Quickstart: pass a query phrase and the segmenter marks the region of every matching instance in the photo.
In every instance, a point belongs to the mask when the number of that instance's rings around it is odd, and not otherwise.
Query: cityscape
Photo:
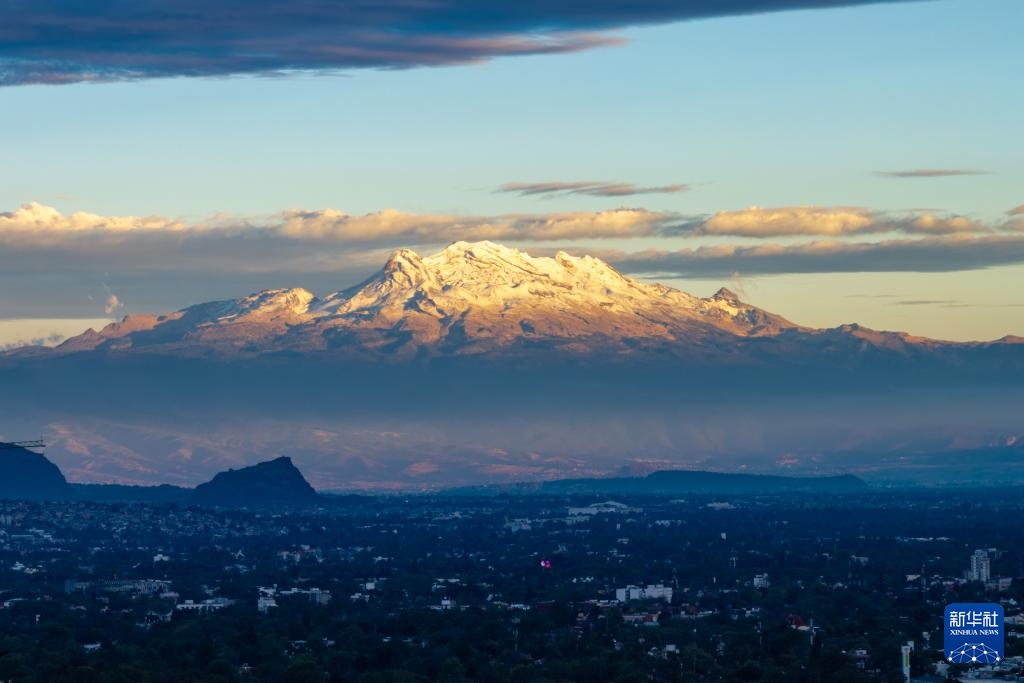
[[[1024,680],[1024,91],[1024,1],[1008,0],[0,0],[0,659],[0,683],[960,683]]]
[[[975,544],[1013,537],[1024,502],[1016,490],[989,491],[979,506],[974,492],[916,491],[821,495],[645,496],[612,500],[542,495],[325,496],[315,507],[219,509],[133,503],[7,502],[0,513],[3,570],[0,675],[13,680],[498,680],[738,680],[904,681],[899,648],[910,644],[910,681],[935,681],[967,675],[969,665],[949,663],[942,652],[941,608],[949,602],[998,601],[1006,608],[1007,652],[986,676],[1011,680],[1024,673],[1024,615],[1021,611],[1023,554],[1017,544],[975,549]],[[998,514],[980,538],[963,513],[980,508]]]

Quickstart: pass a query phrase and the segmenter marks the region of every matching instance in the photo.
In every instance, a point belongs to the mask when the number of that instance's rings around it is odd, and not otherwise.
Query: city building
[[[988,582],[991,577],[991,561],[988,552],[982,549],[978,549],[971,557],[971,564],[968,578],[972,581]]]
[[[666,602],[671,602],[673,594],[673,588],[665,586],[661,584],[650,584],[644,587],[630,585],[625,587],[616,589],[616,600],[621,603],[627,602],[633,600],[660,600]]]
[[[189,612],[200,613],[209,612],[221,609],[232,604],[232,600],[221,597],[206,599],[200,602],[196,602],[192,600],[187,600],[175,606],[175,610],[182,612]]]

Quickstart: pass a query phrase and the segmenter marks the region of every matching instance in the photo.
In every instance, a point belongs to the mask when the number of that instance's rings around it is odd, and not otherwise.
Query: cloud
[[[679,219],[678,214],[634,208],[621,208],[591,212],[571,212],[485,216],[465,216],[449,214],[417,214],[388,209],[361,215],[352,215],[336,209],[306,210],[296,208],[265,217],[236,217],[221,215],[193,224],[156,216],[102,216],[80,211],[66,216],[54,208],[30,202],[11,212],[0,213],[0,243],[45,244],[54,236],[80,238],[80,243],[114,240],[132,234],[169,235],[178,240],[207,235],[246,235],[254,237],[300,240],[322,240],[369,244],[417,244],[490,239],[519,240],[569,240],[581,238],[615,238],[656,235]]]
[[[1021,205],[1009,210],[1007,213],[1009,217],[1001,227],[1003,230],[1010,231],[1017,231],[1024,232],[1024,205]]]
[[[335,209],[312,210],[290,210],[270,219],[268,225],[282,235],[298,239],[313,239],[373,243],[408,241],[415,243],[432,243],[462,240],[528,240],[541,241],[595,238],[665,237],[702,235],[766,238],[786,236],[841,236],[890,232],[919,235],[965,234],[990,232],[993,228],[963,216],[918,212],[885,213],[858,207],[821,207],[807,206],[764,208],[754,206],[744,210],[719,212],[707,217],[693,217],[671,212],[658,212],[635,208],[622,208],[592,212],[563,212],[490,216],[463,216],[443,214],[413,214],[388,209],[364,215],[351,215]]]
[[[29,205],[6,214],[0,225],[0,290],[9,294],[0,298],[0,318],[95,316],[98,301],[106,307],[113,292],[120,298],[130,294],[133,311],[165,311],[218,297],[239,296],[271,286],[302,286],[324,293],[348,287],[378,269],[392,250],[402,245],[427,249],[461,239],[538,240],[573,242],[582,238],[629,237],[659,234],[676,216],[638,209],[497,216],[466,216],[415,214],[389,210],[354,216],[338,210],[292,210],[262,217],[219,216],[192,224],[153,217],[131,221],[124,217],[95,217],[79,221],[47,207]],[[163,224],[169,226],[163,230],[152,227]]]
[[[130,297],[133,311],[165,311],[214,298],[239,296],[273,286],[303,286],[320,293],[344,289],[377,270],[396,247],[409,246],[426,251],[453,241],[489,239],[510,242],[548,242],[554,248],[595,254],[631,274],[726,278],[741,282],[744,276],[790,273],[906,271],[942,272],[977,269],[1024,262],[1024,233],[929,214],[886,214],[862,209],[809,207],[741,210],[700,218],[637,209],[474,216],[410,213],[392,210],[353,215],[335,209],[307,210],[295,209],[261,217],[216,216],[194,224],[160,217],[103,216],[81,212],[66,215],[43,205],[30,205],[0,215],[0,292],[0,318],[69,318],[95,315],[102,306],[110,316],[121,309],[122,297]],[[713,234],[714,243],[677,250],[611,251],[594,239],[699,240]],[[815,241],[780,244],[770,241],[773,235],[810,237]],[[904,232],[906,238],[864,241],[866,234]],[[737,244],[717,243],[735,233]]]
[[[21,338],[6,342],[0,344],[0,352],[7,351],[29,346],[52,346],[64,341],[67,337],[63,334],[55,332],[48,335],[30,338]]]
[[[712,245],[674,251],[652,250],[630,253],[605,252],[604,256],[626,273],[677,277],[730,277],[733,272],[742,272],[744,276],[805,273],[902,272],[951,272],[983,269],[991,267],[1024,263],[1024,237],[1011,234],[968,236],[962,235],[893,240],[877,242],[818,241],[794,245],[767,244]]]
[[[311,211],[294,210],[285,213],[278,229],[281,235],[298,239],[313,239],[371,243],[405,241],[416,243],[431,243],[464,240],[568,240],[583,238],[637,237],[656,234],[677,218],[674,214],[621,208],[595,212],[572,212],[541,214],[516,214],[492,217],[416,214],[388,210],[357,216],[349,215],[334,209]]]
[[[895,306],[927,306],[934,305],[950,307],[963,305],[963,302],[956,300],[929,300],[920,299],[916,300],[905,300],[895,301],[886,305]]]
[[[157,216],[140,217],[134,216],[105,216],[84,212],[76,212],[66,216],[51,207],[33,202],[25,204],[13,211],[0,213],[0,235],[16,233],[55,233],[97,231],[123,232],[143,230],[166,231],[185,229],[185,225],[178,221]]]
[[[806,206],[775,208],[765,208],[754,206],[743,210],[718,212],[699,225],[694,231],[701,234],[757,237],[789,235],[839,235],[867,231],[874,229],[875,221],[871,213],[864,209],[856,208],[827,208]]]
[[[971,169],[951,169],[926,168],[922,169],[917,169],[877,172],[876,175],[894,178],[929,178],[959,176],[984,175],[989,173],[987,171]]]
[[[111,293],[106,300],[104,308],[104,312],[108,315],[112,315],[125,306],[115,294]]]
[[[798,206],[767,208],[756,206],[699,217],[634,208],[620,208],[597,211],[530,213],[483,216],[448,214],[419,214],[388,209],[356,216],[337,209],[291,209],[267,216],[245,217],[217,215],[195,224],[158,216],[104,216],[80,211],[67,215],[39,203],[30,203],[10,212],[0,213],[0,244],[38,244],[71,238],[83,245],[99,242],[110,243],[147,233],[155,235],[173,235],[178,241],[203,235],[246,236],[253,238],[334,241],[367,245],[406,245],[445,243],[460,240],[525,240],[538,241],[665,236],[730,236],[756,238],[795,236],[838,237],[888,232],[918,235],[968,234],[1015,229],[1014,219],[993,227],[956,214],[940,215],[932,211],[881,212],[859,207]]]
[[[684,223],[673,229],[679,234],[720,235],[762,238],[788,236],[840,236],[873,233],[896,232],[915,234],[946,234],[988,231],[985,226],[962,216],[939,216],[931,212],[885,213],[858,207],[795,206],[772,208],[754,206],[746,209],[718,212],[705,219]]]
[[[363,68],[403,68],[477,62],[500,56],[573,52],[622,42],[604,32],[622,27],[781,10],[823,8],[905,0],[618,0],[590,3],[567,0],[434,0],[426,3],[403,0],[352,1],[306,0],[285,3],[272,0],[148,0],[139,3],[116,0],[34,0],[30,2],[0,3],[0,85],[130,80],[152,78],[324,72]]]
[[[687,184],[675,184],[660,186],[644,187],[629,183],[619,183],[592,181],[576,181],[572,182],[507,183],[497,188],[496,192],[516,193],[522,196],[528,196],[539,195],[549,197],[572,195],[585,195],[610,198],[651,194],[670,194],[684,192],[690,189]]]

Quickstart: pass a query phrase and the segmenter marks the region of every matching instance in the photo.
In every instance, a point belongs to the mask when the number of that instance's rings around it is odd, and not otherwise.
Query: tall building
[[[907,683],[911,682],[911,654],[914,649],[913,641],[910,641],[900,647],[901,657],[901,668],[904,682]]]
[[[979,548],[971,557],[970,580],[986,582],[990,580],[991,576],[991,562],[987,551]]]

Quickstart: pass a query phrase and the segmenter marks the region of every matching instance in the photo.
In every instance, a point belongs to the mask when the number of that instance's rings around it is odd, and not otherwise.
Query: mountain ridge
[[[553,352],[565,355],[637,355],[649,352],[715,357],[723,348],[758,339],[772,339],[790,344],[826,344],[838,340],[897,350],[908,346],[957,348],[981,345],[1015,345],[1022,340],[1009,336],[991,342],[957,343],[929,339],[900,332],[875,331],[853,323],[827,329],[808,328],[742,301],[736,293],[724,287],[703,299],[667,286],[628,278],[600,259],[558,252],[552,257],[534,257],[522,251],[485,241],[456,243],[426,258],[409,249],[396,250],[377,273],[357,285],[319,297],[304,288],[269,289],[236,299],[201,303],[165,315],[137,314],[69,339],[52,350],[32,349],[6,355],[64,355],[88,351],[112,354],[218,355],[222,357],[247,357],[286,352],[362,355],[397,362],[418,357]]]
[[[289,456],[281,456],[245,467],[218,472],[213,478],[192,488],[163,484],[148,486],[68,483],[58,466],[40,453],[18,448],[5,448],[0,464],[4,484],[0,486],[0,500],[72,500],[108,503],[132,503],[187,505],[230,508],[249,507],[297,506],[324,503],[326,499],[310,485]],[[434,493],[445,495],[488,493],[574,495],[609,494],[660,495],[683,494],[758,494],[855,493],[869,490],[868,484],[852,474],[798,477],[751,473],[698,470],[656,470],[643,477],[593,477],[517,483],[497,486],[442,488]]]
[[[870,485],[859,477],[849,474],[822,476],[792,476],[757,473],[673,469],[669,470],[656,470],[644,476],[570,478],[531,483],[518,482],[513,484],[452,490],[452,494],[488,491],[494,493],[535,493],[553,495],[733,495],[740,494],[757,495],[780,494],[844,494],[870,491]]]
[[[745,303],[725,287],[706,299],[625,277],[597,259],[560,254],[538,258],[499,245],[458,243],[429,257],[397,251],[377,274],[353,287],[321,297],[300,288],[269,290],[235,300],[199,304],[165,316],[133,316],[50,349],[30,348],[0,356],[0,414],[20,431],[45,435],[57,462],[75,479],[140,484],[165,482],[189,485],[249,458],[270,458],[286,451],[302,458],[319,487],[396,488],[608,475],[627,465],[786,472],[832,474],[851,452],[900,470],[885,454],[989,448],[1019,438],[1024,379],[1024,347],[1016,337],[989,343],[948,343],[851,325],[825,330],[808,329]]]
[[[744,303],[726,288],[708,298],[699,298],[663,285],[642,283],[624,276],[599,259],[559,252],[553,257],[532,257],[524,252],[488,242],[458,242],[425,259],[407,248],[395,252],[378,272],[357,286],[319,297],[302,288],[265,290],[239,299],[202,303],[166,315],[131,315],[100,330],[90,330],[57,346],[55,355],[86,351],[187,353],[190,348],[233,355],[251,355],[279,351],[320,351],[359,347],[401,357],[425,350],[441,355],[487,353],[525,342],[547,341],[558,351],[583,354],[603,350],[626,352],[647,341],[670,343],[775,335],[784,330],[806,329],[774,314]]]

